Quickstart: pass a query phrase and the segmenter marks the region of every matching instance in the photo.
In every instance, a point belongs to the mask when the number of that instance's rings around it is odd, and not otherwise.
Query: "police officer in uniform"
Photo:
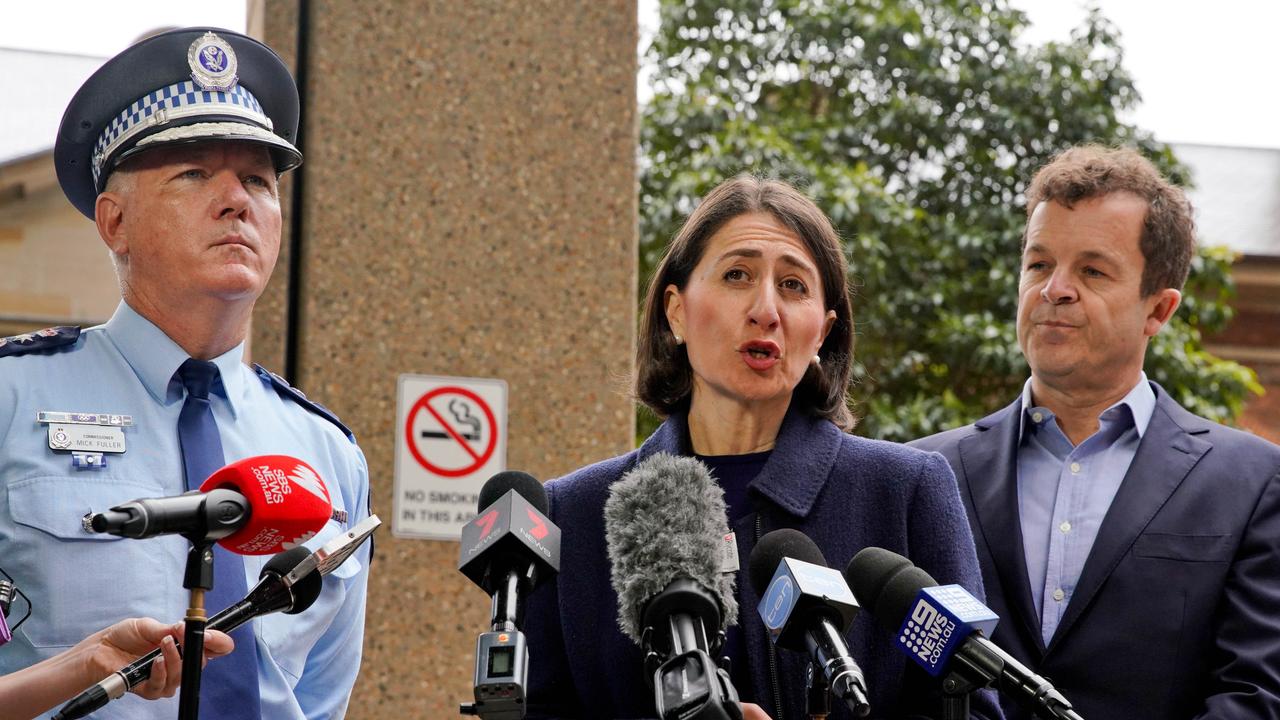
[[[242,360],[253,307],[275,265],[282,233],[278,176],[303,160],[295,148],[299,96],[289,72],[274,51],[250,37],[219,29],[188,28],[143,39],[106,63],[78,90],[63,118],[54,149],[59,181],[71,203],[94,222],[115,263],[123,300],[107,324],[87,329],[60,327],[0,341],[0,560],[33,602],[32,617],[0,652],[0,676],[71,648],[87,635],[125,617],[143,615],[171,622],[183,618],[189,597],[182,584],[187,542],[176,535],[137,541],[93,533],[81,522],[85,515],[137,498],[177,495],[195,487],[222,464],[260,454],[292,455],[312,465],[327,484],[335,516],[307,545],[317,546],[368,516],[368,465],[345,425],[276,376]],[[236,651],[205,668],[200,711],[206,717],[285,720],[344,715],[361,657],[369,551],[364,548],[325,579],[319,600],[303,614],[260,617],[234,634]],[[206,607],[210,615],[244,596],[268,558],[232,555],[218,548]],[[177,700],[146,702],[128,695],[95,715],[104,718],[174,718]]]

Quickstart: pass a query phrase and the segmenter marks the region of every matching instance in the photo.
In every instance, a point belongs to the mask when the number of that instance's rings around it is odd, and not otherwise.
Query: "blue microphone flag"
[[[804,649],[803,626],[790,626],[788,622],[799,604],[811,605],[823,598],[828,609],[837,615],[842,630],[848,627],[859,607],[856,599],[840,572],[824,566],[792,558],[783,558],[758,606],[758,612],[774,645]]]
[[[995,628],[1000,618],[961,586],[953,585],[924,587],[918,594],[897,636],[897,644],[930,674],[935,677],[941,675],[950,658],[968,636],[976,632],[988,636]]]

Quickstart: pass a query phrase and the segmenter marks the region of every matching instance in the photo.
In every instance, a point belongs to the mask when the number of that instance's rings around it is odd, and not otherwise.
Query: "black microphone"
[[[91,516],[88,521],[93,531],[129,538],[142,539],[168,534],[198,535],[198,539],[216,540],[231,535],[248,521],[250,514],[249,500],[239,492],[226,489],[216,489],[208,492],[195,490],[176,496],[135,500]]]
[[[1039,717],[1055,720],[1082,720],[1065,697],[1044,678],[1034,673],[985,637],[983,633],[994,628],[996,616],[979,601],[958,585],[939,586],[933,578],[906,558],[885,549],[870,547],[858,552],[850,562],[845,574],[856,595],[884,628],[895,636],[895,645],[933,676],[955,674],[976,688],[993,686]]]
[[[206,628],[228,632],[237,628],[255,617],[279,611],[294,615],[310,607],[319,596],[322,586],[321,572],[313,570],[291,586],[284,584],[289,572],[311,554],[308,548],[299,546],[274,556],[267,562],[260,574],[260,580],[243,600],[214,615]],[[85,717],[149,678],[154,660],[161,655],[161,650],[157,648],[86,690],[62,707],[50,720],[72,720]]]
[[[528,651],[524,634],[519,629],[523,619],[524,600],[533,590],[558,573],[560,553],[560,530],[547,518],[548,500],[542,484],[526,472],[507,471],[492,476],[480,490],[478,516],[463,528],[460,544],[459,570],[492,597],[490,632],[478,636],[473,686],[475,703],[461,705],[460,712],[467,715],[478,715],[489,720],[518,720],[524,716],[528,663]]]
[[[741,705],[727,672],[711,661],[723,644],[725,627],[736,622],[738,610],[733,589],[734,573],[722,572],[723,543],[728,534],[724,496],[704,465],[695,460],[658,453],[646,459],[612,485],[605,507],[605,538],[611,566],[611,583],[618,597],[620,628],[646,652],[645,668],[654,688],[655,704],[659,718],[741,720]]]
[[[298,546],[272,556],[260,573],[260,580],[244,599],[215,614],[208,622],[207,629],[229,632],[257,617],[276,612],[296,614],[308,609],[318,598],[323,586],[323,578],[344,562],[382,523],[376,515],[371,515],[344,533],[333,538],[313,553],[306,546]],[[161,649],[157,648],[83,692],[60,709],[50,720],[71,720],[84,717],[149,678],[154,660],[161,655]]]
[[[835,696],[843,700],[856,717],[865,717],[870,711],[863,674],[851,655],[843,636],[850,626],[858,609],[857,602],[840,572],[829,568],[821,551],[810,538],[793,529],[778,529],[765,534],[752,550],[749,560],[750,579],[761,599],[758,610],[771,640],[776,646],[808,654],[825,676]]]

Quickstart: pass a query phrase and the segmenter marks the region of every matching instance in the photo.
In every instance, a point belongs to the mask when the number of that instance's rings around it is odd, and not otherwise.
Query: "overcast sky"
[[[1104,13],[1121,28],[1128,66],[1145,101],[1133,119],[1165,141],[1280,148],[1280,44],[1274,37],[1280,22],[1280,3],[1269,0],[1099,0]],[[242,30],[245,24],[245,6],[234,1],[194,2],[187,0],[37,0],[6,3],[0,25],[0,47],[17,47],[106,56],[119,51],[140,34],[157,26],[206,24]],[[1085,14],[1076,0],[1012,0],[1012,4],[1029,12],[1033,24],[1027,40],[1065,39]],[[657,0],[639,0],[642,31],[656,24]]]
[[[1163,141],[1280,148],[1280,42],[1275,37],[1280,24],[1280,1],[1265,0],[1097,0],[1105,15],[1121,29],[1126,65],[1144,101],[1131,120],[1152,131]],[[1011,0],[1011,5],[1027,12],[1032,25],[1025,37],[1030,44],[1069,39],[1070,33],[1085,18],[1084,4],[1075,0]],[[651,35],[657,24],[657,0],[639,0],[641,37]]]

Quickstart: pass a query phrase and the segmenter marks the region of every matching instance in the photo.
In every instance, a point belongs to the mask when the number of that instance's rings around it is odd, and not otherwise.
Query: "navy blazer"
[[[803,720],[805,657],[789,651],[776,651],[776,682],[770,678],[771,649],[756,608],[760,599],[747,579],[746,562],[758,536],[784,526],[802,531],[817,543],[831,567],[843,570],[853,555],[865,546],[879,546],[908,556],[942,583],[958,583],[981,597],[980,572],[952,473],[940,456],[845,434],[832,423],[791,411],[784,420],[772,455],[748,491],[758,511],[743,517],[734,527],[742,567],[737,580],[738,619],[744,631],[750,687],[737,687],[744,699],[760,704],[776,720]],[[530,654],[529,718],[650,718],[655,715],[652,692],[644,675],[640,648],[618,628],[617,596],[612,589],[604,535],[603,507],[612,483],[652,453],[689,454],[685,417],[671,417],[638,450],[585,468],[547,485],[552,519],[563,532],[561,566],[558,578],[531,593],[524,626]],[[866,678],[874,718],[937,715],[936,683],[891,644],[892,639],[864,610],[856,619],[846,639]],[[999,717],[994,697],[983,692],[972,703],[977,717]],[[832,720],[852,717],[843,706],[833,707]]]
[[[1030,591],[1018,511],[1015,453],[1022,410],[1021,400],[973,424],[916,441],[911,445],[943,453],[956,473],[974,534],[991,608],[1003,618],[992,639],[1035,671],[1051,679],[1086,720],[1170,720],[1178,718],[1280,718],[1280,508],[1280,448],[1255,436],[1194,416],[1152,382],[1157,401],[1151,421],[1101,527],[1061,623],[1045,648]],[[1019,719],[1031,716],[1005,703],[1006,716]]]

